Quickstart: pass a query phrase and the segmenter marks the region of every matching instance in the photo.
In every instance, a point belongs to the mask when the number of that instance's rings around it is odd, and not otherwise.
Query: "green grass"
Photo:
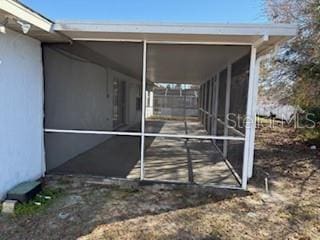
[[[47,208],[50,204],[62,194],[62,190],[56,189],[44,188],[43,190],[32,199],[26,203],[18,203],[15,209],[15,216],[30,215],[32,215]],[[47,199],[42,196],[47,196],[51,199]],[[40,203],[40,205],[36,205],[36,203]]]

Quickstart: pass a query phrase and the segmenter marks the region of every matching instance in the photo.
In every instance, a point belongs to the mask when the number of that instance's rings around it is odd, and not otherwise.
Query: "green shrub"
[[[26,203],[18,203],[15,209],[15,214],[16,216],[27,215],[31,215],[45,209],[47,207],[52,203],[52,201],[60,196],[62,192],[60,189],[56,189],[44,188],[43,190],[32,199]],[[40,205],[35,204],[40,202]]]

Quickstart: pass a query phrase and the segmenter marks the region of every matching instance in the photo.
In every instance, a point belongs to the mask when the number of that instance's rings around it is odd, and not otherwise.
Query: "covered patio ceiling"
[[[199,84],[207,80],[208,76],[213,76],[216,72],[226,67],[229,62],[233,62],[236,60],[249,53],[251,48],[248,46],[236,46],[214,45],[193,45],[159,44],[149,44],[147,50],[147,79],[157,83],[169,83],[192,84]]]
[[[202,45],[168,44],[148,44],[147,49],[147,80],[156,83],[169,83],[192,84],[199,84],[208,79],[205,79],[225,67],[229,62],[233,62],[250,52],[250,46]],[[122,42],[102,42],[74,41],[72,45],[66,44],[55,44],[53,45],[82,58],[106,67],[110,67],[115,70],[137,79],[142,79],[142,62],[143,48],[142,43]]]
[[[57,21],[53,26],[53,30],[70,38],[74,44],[80,44],[100,56],[100,60],[104,58],[106,62],[113,63],[114,69],[139,79],[142,79],[142,41],[146,40],[148,44],[147,53],[147,80],[156,83],[174,83],[199,84],[230,63],[249,53],[251,45],[258,43],[258,52],[262,53],[277,43],[295,35],[297,26],[285,24],[180,24],[158,23],[116,23],[100,21]]]

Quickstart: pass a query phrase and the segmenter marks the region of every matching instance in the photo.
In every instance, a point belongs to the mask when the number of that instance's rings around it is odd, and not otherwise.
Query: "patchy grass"
[[[284,121],[281,120],[268,118],[257,116],[256,121],[257,119],[257,128],[267,128],[265,127],[273,128],[282,127],[291,129],[291,131],[295,132],[295,138],[292,138],[296,141],[299,141],[305,144],[310,145],[315,145],[319,147],[320,147],[320,127],[318,126],[314,128],[306,128],[308,127],[294,129],[294,128]]]
[[[297,131],[289,126],[283,127],[279,125],[272,128],[265,126],[257,129],[257,136],[255,158],[255,176],[250,181],[248,192],[207,189],[175,187],[155,185],[137,187],[137,189],[124,189],[117,187],[90,183],[90,178],[83,176],[56,176],[50,175],[45,178],[47,189],[62,188],[63,192],[62,196],[44,206],[45,211],[31,209],[33,214],[12,218],[0,217],[0,239],[18,240],[27,238],[35,240],[39,239],[103,239],[154,240],[175,239],[192,240],[217,239],[254,240],[259,239],[318,240],[320,235],[320,200],[319,196],[320,188],[320,152],[311,150],[304,142],[296,140]],[[267,195],[264,190],[264,175],[266,171],[270,177],[270,191]]]
[[[307,144],[311,145],[315,145],[319,147],[320,147],[320,128],[318,127],[319,128],[314,128],[310,129],[306,128],[302,129],[299,129],[298,134],[298,138],[300,139]]]
[[[40,211],[42,211],[49,206],[52,202],[62,194],[61,190],[57,189],[45,188],[43,190],[32,199],[26,203],[18,203],[15,209],[15,216],[32,215]]]

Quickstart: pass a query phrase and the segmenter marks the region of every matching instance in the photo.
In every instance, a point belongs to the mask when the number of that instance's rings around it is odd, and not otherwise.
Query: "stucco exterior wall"
[[[141,111],[136,109],[136,98],[141,87],[139,81],[111,69],[107,69],[101,66],[86,61],[59,50],[44,46],[45,86],[45,127],[52,129],[114,131],[113,120],[113,81],[119,79],[126,82],[126,112],[125,116],[126,120],[127,128],[138,123],[141,118]],[[77,134],[47,133],[45,137],[46,161],[48,171],[53,169],[76,156],[83,153],[111,137],[111,135]]]
[[[108,86],[112,89],[112,84],[108,82],[107,72],[104,68],[97,65],[75,59],[44,46],[45,76],[45,128],[66,129],[99,130],[108,130],[112,129],[112,101],[113,95],[110,89],[107,94]],[[109,136],[104,135],[58,134],[48,133],[45,138],[46,148],[46,159],[47,169],[50,170],[58,166],[68,160],[106,140]]]
[[[0,199],[5,197],[6,192],[14,186],[24,181],[37,179],[44,173],[45,169],[44,158],[43,135],[43,81],[42,62],[41,43],[38,41],[27,36],[8,30],[6,34],[0,34],[0,137]]]

